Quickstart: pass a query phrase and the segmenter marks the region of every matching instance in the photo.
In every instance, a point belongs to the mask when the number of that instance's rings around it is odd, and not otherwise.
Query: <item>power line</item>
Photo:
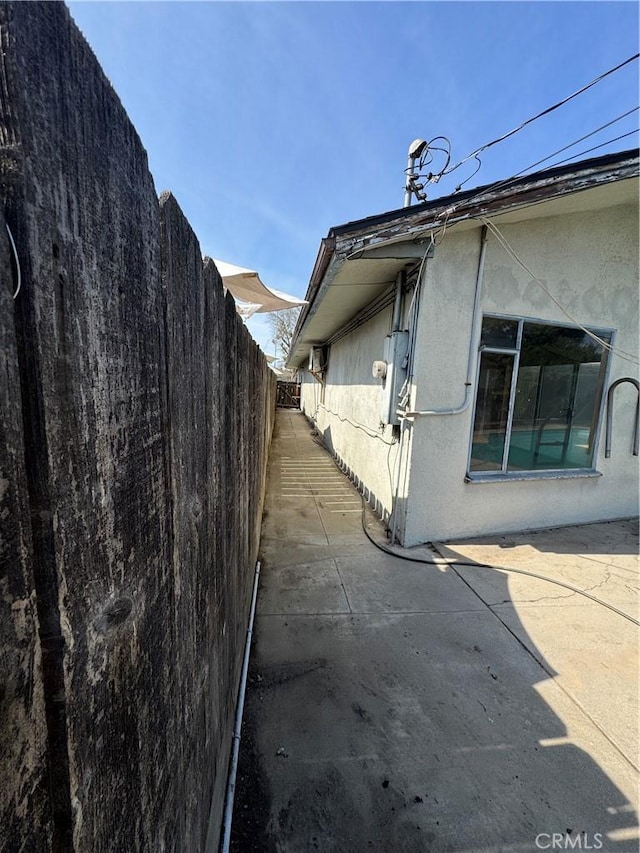
[[[634,107],[590,132],[560,148],[532,164],[522,169],[509,178],[497,182],[493,184],[488,188],[477,194],[478,195],[507,186],[514,181],[520,176],[583,141],[591,137],[627,117],[640,109],[639,107]],[[639,131],[634,130],[603,143],[553,164],[547,168],[552,168],[563,163],[631,135]],[[465,201],[467,203],[478,196],[473,196]]]
[[[436,222],[444,212],[445,216],[444,226],[439,227],[443,232],[443,237],[449,219],[461,205],[468,206],[474,201],[479,198],[500,189],[507,187],[525,173],[584,140],[598,133],[633,113],[637,112],[639,108],[635,107],[568,144],[530,165],[522,169],[508,178],[502,179],[482,188],[472,195],[465,198],[441,211],[433,218]],[[611,144],[638,133],[640,129],[636,129],[611,139],[551,164],[546,168],[550,169]]]
[[[639,52],[614,67],[603,73],[587,84],[572,94],[535,115],[527,119],[515,128],[499,137],[483,145],[454,165],[442,172],[440,176],[451,173],[462,165],[475,157],[482,152],[514,135],[525,127],[540,118],[549,114],[591,88],[604,79],[639,58],[640,54]]]
[[[635,128],[635,129],[626,133],[589,148],[556,162],[549,167],[550,168],[560,165],[597,150],[601,148],[628,137],[640,133],[640,128]]]
[[[488,227],[508,254],[532,279],[549,297],[560,309],[566,317],[586,334],[605,349],[625,360],[636,364],[640,364],[636,356],[623,350],[611,346],[609,342],[600,337],[580,323],[564,306],[535,274],[529,268],[510,245],[496,225],[484,216],[479,216],[480,220]]]

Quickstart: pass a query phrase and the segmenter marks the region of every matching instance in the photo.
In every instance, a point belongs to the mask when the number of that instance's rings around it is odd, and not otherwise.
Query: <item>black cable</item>
[[[575,92],[537,114],[524,121],[517,127],[497,138],[481,146],[469,155],[442,173],[442,175],[449,174],[454,171],[466,162],[482,152],[514,135],[525,127],[540,118],[549,114],[592,87],[608,76],[619,70],[630,63],[638,59],[640,54],[638,53],[605,72]]]
[[[549,160],[555,156],[585,140],[638,111],[639,107],[635,107],[604,124],[537,161],[520,170],[508,178],[501,179],[483,188],[478,192],[463,200],[466,207],[478,198],[507,187],[525,173]],[[632,131],[608,140],[593,147],[574,154],[561,160],[557,161],[546,167],[547,169],[554,168],[576,158],[580,157],[639,132],[637,128]],[[463,203],[461,202],[447,209],[448,214],[451,215]],[[460,187],[469,180],[467,178]],[[456,188],[455,193],[460,189]]]
[[[555,156],[605,129],[627,117],[640,109],[637,106],[609,121],[592,131],[558,149],[551,154],[522,169],[511,178],[502,181],[492,187],[493,190],[511,182],[529,170],[535,168]],[[601,144],[598,148],[624,137],[622,136]],[[580,154],[572,155],[569,160],[588,152],[581,152]],[[558,163],[555,163],[554,166],[567,161],[563,160]],[[626,133],[624,136],[631,135]]]
[[[404,171],[406,176],[414,180],[419,179],[424,179],[430,181],[435,177],[439,178],[446,170],[451,160],[451,141],[446,137],[442,136],[438,136],[433,138],[427,143],[423,153],[420,157],[415,167],[415,173],[413,166],[408,166]],[[431,172],[427,175],[422,174],[423,170],[434,161],[433,151],[439,152],[445,155],[445,163],[435,176]],[[431,144],[439,140],[443,140],[446,144],[447,148],[442,147]]]
[[[428,546],[433,548],[441,555],[432,559],[413,557],[399,553],[377,541],[371,536],[365,524],[366,501],[361,493],[362,508],[361,523],[364,534],[371,543],[381,551],[391,556],[410,562],[427,565],[446,566],[454,568],[458,566],[502,571],[519,574],[547,582],[566,589],[608,609],[639,627],[640,621],[612,605],[570,584],[534,572],[507,566],[484,563],[468,560],[450,560],[443,556],[434,543],[427,543]],[[323,443],[312,437],[313,442],[326,451],[338,469],[344,474],[333,456]]]
[[[316,415],[319,408],[323,408],[327,412],[335,417],[341,422],[350,424],[351,426],[364,432],[371,438],[381,441],[384,444],[388,446],[392,446],[397,443],[395,440],[388,442],[379,434],[365,424],[360,424],[347,417],[345,417],[330,409],[322,403],[319,403],[316,409]],[[326,446],[324,449],[327,450]],[[315,417],[313,419],[315,422]]]
[[[466,200],[465,204],[469,203],[479,196],[505,188],[527,172],[566,150],[596,134],[640,109],[636,107],[610,121],[593,131],[566,145],[547,156],[524,168],[509,178],[497,182],[482,190],[482,192]],[[545,168],[553,168],[630,136],[638,133],[638,128],[592,147],[555,162]]]
[[[455,188],[454,193],[459,192],[465,184],[469,182],[479,171],[482,165],[480,158],[476,156],[475,158],[477,161],[477,167],[473,173],[463,181]]]
[[[635,128],[635,129],[619,136],[608,140],[598,145],[574,154],[569,157],[552,164],[549,168],[554,168],[559,165],[561,165],[574,159],[585,155],[613,143],[630,136],[638,134],[640,132],[640,128]]]
[[[434,214],[431,232],[434,245],[439,245],[444,238],[448,223],[450,218],[463,203],[465,207],[470,206],[474,201],[500,189],[504,189],[515,181],[524,173],[583,140],[592,136],[609,126],[637,111],[639,108],[634,108],[578,139],[531,165],[526,167],[507,179],[502,179],[483,188],[474,194],[455,204]],[[590,153],[625,138],[638,134],[639,128],[633,130],[551,164],[548,169],[554,168],[565,163]],[[440,216],[445,215],[444,222],[440,226],[436,234],[440,234],[440,239],[436,242],[433,231],[433,225],[440,222]],[[543,199],[529,204],[537,204],[544,203],[547,199]],[[473,217],[473,214],[467,214],[464,218]]]
[[[365,524],[365,517],[366,503],[362,495],[363,510],[362,515],[362,527],[366,536],[373,545],[380,550],[390,555],[406,561],[428,565],[447,566],[454,567],[459,566],[475,568],[481,568],[515,573],[538,579],[564,588],[589,599],[594,602],[603,606],[636,625],[640,627],[640,621],[612,605],[570,584],[529,571],[512,567],[482,563],[468,560],[451,560],[444,557],[434,543],[427,543],[441,555],[432,559],[412,557],[398,553],[376,541],[369,533]]]

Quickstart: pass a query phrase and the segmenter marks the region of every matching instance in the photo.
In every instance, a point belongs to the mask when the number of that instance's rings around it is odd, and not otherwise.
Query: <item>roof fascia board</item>
[[[422,235],[427,231],[445,222],[449,225],[471,218],[493,214],[501,214],[566,195],[584,191],[600,185],[637,177],[639,173],[638,158],[634,157],[612,170],[581,171],[573,175],[566,175],[565,180],[560,181],[556,175],[519,184],[516,190],[512,187],[491,191],[489,187],[486,192],[476,191],[466,203],[457,196],[450,196],[438,200],[438,205],[429,211],[414,209],[413,222],[409,223],[405,215],[386,221],[385,228],[372,232],[365,226],[366,220],[353,224],[353,228],[339,235],[335,228],[337,236],[345,236],[348,232],[357,240],[356,233],[369,246],[406,240]]]
[[[317,268],[317,273],[311,280],[309,291],[313,285],[314,292],[311,298],[308,290],[306,298],[308,303],[300,316],[294,332],[293,345],[285,366],[297,368],[305,358],[310,343],[302,341],[305,331],[315,315],[326,293],[334,279],[344,259],[344,253],[337,254],[336,250],[335,241],[327,239],[326,250],[323,254],[322,262]],[[300,351],[300,343],[304,343],[304,350]]]
[[[438,212],[437,216],[423,220],[419,223],[402,229],[400,223],[390,225],[383,234],[369,235],[354,240],[354,248],[348,259],[384,257],[391,257],[390,251],[398,252],[392,257],[421,257],[430,241],[433,229],[443,227],[444,223],[449,228],[461,222],[492,215],[496,216],[510,213],[527,208],[568,195],[573,195],[602,185],[637,177],[639,171],[637,167],[631,170],[625,169],[613,182],[609,175],[598,180],[585,180],[582,185],[578,181],[570,186],[559,186],[557,182],[553,182],[553,192],[548,191],[552,184],[548,183],[535,185],[530,188],[523,188],[521,193],[509,200],[490,194],[476,200],[473,206],[461,207],[454,212],[449,212],[450,208]]]
[[[441,197],[419,205],[397,209],[332,227],[331,234],[337,237],[367,229],[377,225],[393,224],[416,218],[418,222],[427,220],[431,221],[434,213],[444,212],[452,206],[469,208],[477,206],[480,201],[488,196],[496,199],[507,198],[537,184],[553,186],[558,178],[574,179],[593,178],[595,183],[617,180],[638,175],[638,149],[633,149],[628,151],[571,164],[570,167],[557,167],[523,176],[513,180],[507,179],[471,189],[460,193]],[[632,172],[626,174],[630,167]]]
[[[293,335],[293,341],[296,341],[299,333],[306,323],[309,312],[313,305],[317,291],[329,265],[335,249],[335,238],[330,231],[326,238],[323,238],[318,251],[305,297],[306,304],[300,313]]]
[[[387,246],[397,243],[414,244],[424,253],[425,233],[445,221],[449,227],[461,221],[489,215],[500,215],[604,184],[637,177],[639,173],[638,149],[571,164],[573,168],[557,167],[520,178],[506,186],[500,182],[435,200],[419,206],[404,208],[331,228],[326,238],[322,240],[305,298],[308,304],[303,308],[294,333],[294,346],[287,365],[297,366],[297,343],[311,320],[343,261],[361,250]]]

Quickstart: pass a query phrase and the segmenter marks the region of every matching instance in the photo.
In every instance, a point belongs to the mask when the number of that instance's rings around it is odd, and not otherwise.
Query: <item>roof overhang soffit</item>
[[[586,199],[593,197],[597,206],[620,203],[619,193],[629,179],[638,176],[638,159],[635,155],[611,168],[601,170],[593,169],[522,181],[516,189],[502,187],[477,193],[471,199],[449,200],[449,206],[426,211],[418,208],[409,216],[406,210],[385,221],[353,223],[332,230],[331,237],[323,242],[312,280],[318,282],[316,291],[306,294],[310,302],[302,317],[289,363],[298,367],[306,360],[310,346],[321,344],[351,320],[366,303],[365,298],[373,299],[393,282],[398,271],[421,260],[432,241],[432,236],[445,226],[458,229],[478,228],[481,217],[489,216],[500,221],[517,221],[590,207]],[[358,296],[349,300],[349,291]],[[583,191],[596,189],[595,194]],[[551,203],[551,209],[541,202]]]
[[[305,363],[311,347],[323,344],[338,331],[345,326],[367,306],[392,286],[401,270],[418,266],[421,260],[429,249],[430,243],[420,246],[406,240],[404,244],[394,242],[391,246],[381,245],[358,249],[353,254],[353,240],[338,246],[326,269],[322,283],[298,333],[287,364],[297,367]]]

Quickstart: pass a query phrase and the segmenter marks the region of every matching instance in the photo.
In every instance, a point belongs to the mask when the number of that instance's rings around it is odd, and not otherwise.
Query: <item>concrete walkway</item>
[[[302,413],[280,410],[272,447],[261,543],[262,573],[246,704],[231,850],[342,853],[366,851],[527,851],[567,849],[637,851],[638,681],[637,627],[601,605],[547,582],[489,569],[438,567],[408,562],[378,551],[362,533],[360,496],[313,439]],[[448,545],[449,556],[520,567],[562,579],[638,617],[637,527],[622,522]],[[382,539],[382,529],[369,517],[367,522]]]

